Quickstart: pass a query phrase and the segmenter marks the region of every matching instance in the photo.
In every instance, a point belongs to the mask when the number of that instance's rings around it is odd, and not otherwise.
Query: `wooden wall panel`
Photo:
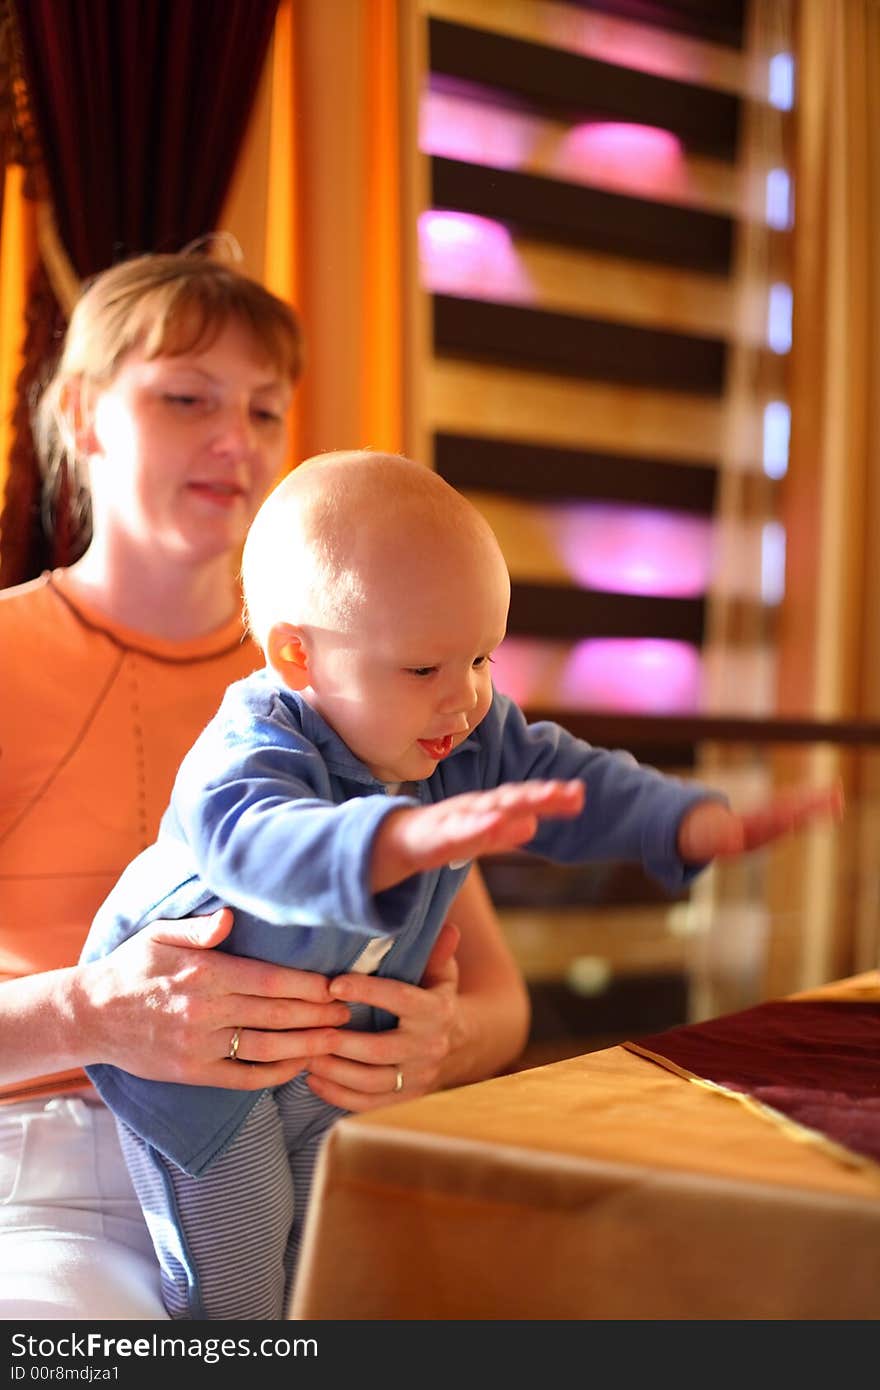
[[[651,12],[644,8],[638,14],[602,6],[562,3],[558,0],[422,0],[423,9],[434,17],[476,27],[483,27],[531,42],[551,44],[565,50],[681,80],[736,93],[749,91],[750,71],[743,51],[724,42],[725,29],[717,31],[710,28],[713,0],[702,6],[705,27],[695,30],[661,24],[670,7],[655,4]],[[744,7],[736,0],[740,13]]]
[[[452,208],[503,222],[516,232],[546,241],[718,274],[730,272],[733,242],[733,220],[728,216],[695,208],[662,203],[544,177],[436,157],[431,162],[432,202],[436,208]]]
[[[428,364],[425,409],[430,430],[521,441],[655,457],[699,463],[718,460],[724,421],[722,405],[713,399],[685,393],[648,390],[589,381],[569,381],[548,373],[519,371],[512,368],[435,358]]]
[[[535,636],[575,641],[587,637],[656,638],[700,645],[704,637],[705,609],[703,598],[679,598],[600,592],[578,587],[513,581],[508,629],[511,635]]]
[[[690,272],[587,250],[575,251],[523,238],[512,239],[519,274],[514,278],[490,270],[480,279],[473,277],[468,283],[471,294],[507,302],[522,302],[545,309],[682,332],[732,339],[745,330],[734,290],[727,277]],[[455,293],[463,281],[447,271],[445,285]],[[766,326],[759,320],[752,329],[752,338]]]
[[[497,530],[513,576],[510,632],[530,715],[557,718],[583,737],[600,743],[604,708],[585,705],[577,687],[584,648],[630,639],[680,646],[719,685],[717,671],[768,669],[774,628],[760,585],[762,527],[776,512],[775,482],[762,472],[765,403],[785,399],[784,357],[766,346],[769,283],[786,277],[788,230],[766,227],[765,184],[771,150],[755,159],[756,131],[774,129],[776,160],[790,116],[778,111],[766,119],[766,69],[757,64],[749,11],[768,0],[582,0],[422,0],[426,72],[422,112],[423,166],[430,220],[421,229],[421,275],[431,327],[420,398],[434,466],[476,502]],[[654,955],[645,934],[624,969],[691,970],[688,943],[670,935],[672,919],[690,902],[664,903],[655,886],[616,865],[578,875],[508,861],[487,869],[534,982],[563,992],[567,952],[610,958],[622,904],[657,930]],[[559,525],[561,509],[601,504],[690,517],[700,526],[725,520],[715,564],[701,595],[617,593],[591,587],[571,555],[572,525]],[[644,761],[691,771],[700,754],[683,723],[680,743],[633,748]],[[589,925],[575,949],[560,915],[589,908]],[[502,228],[491,250],[468,257],[467,232]],[[615,121],[646,138],[641,154],[613,144]],[[752,714],[766,687],[764,676],[736,696]],[[460,217],[462,255],[442,264],[443,239],[454,246]],[[714,617],[718,581],[725,586],[722,621]],[[723,631],[726,659],[718,664],[718,634]]]
[[[443,148],[451,126],[458,126],[457,144],[472,163],[503,166],[515,150],[519,171],[649,198],[659,190],[668,201],[738,217],[746,193],[738,168],[727,161],[696,155],[668,143],[662,147],[667,157],[657,162],[625,162],[615,159],[602,138],[591,142],[586,131],[578,140],[569,124],[515,110],[501,110],[487,102],[484,95],[457,87],[453,90],[433,89],[424,106],[423,135],[428,153],[453,153]]]
[[[503,363],[569,377],[578,377],[718,397],[723,391],[727,350],[721,340],[528,307],[439,294],[434,299],[434,351],[439,356]]]
[[[439,432],[435,436],[435,467],[450,483],[464,490],[493,494],[496,505],[499,498],[545,500],[549,499],[629,502],[647,506],[665,506],[678,511],[712,514],[716,495],[716,473],[710,461],[695,463],[629,454],[594,453],[583,449],[566,449],[482,436],[455,435]]]
[[[648,22],[659,27],[663,31],[671,31],[695,36],[738,48],[742,46],[744,38],[745,0],[574,0],[578,7]]]
[[[429,22],[429,60],[432,74],[493,88],[514,100],[517,106],[557,112],[572,120],[591,118],[644,123],[673,131],[692,150],[732,161],[736,154],[740,103],[735,95],[618,65],[532,41],[527,42],[482,28],[432,18]]]

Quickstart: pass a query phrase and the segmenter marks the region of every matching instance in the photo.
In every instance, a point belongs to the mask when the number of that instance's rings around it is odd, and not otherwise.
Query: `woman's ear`
[[[267,655],[270,664],[288,687],[295,690],[301,690],[310,683],[310,676],[307,656],[301,631],[287,623],[275,623],[269,631],[267,645]]]
[[[65,445],[81,458],[87,458],[97,450],[97,442],[93,425],[93,414],[84,383],[81,378],[73,378],[64,383],[59,399],[60,412],[63,422]]]

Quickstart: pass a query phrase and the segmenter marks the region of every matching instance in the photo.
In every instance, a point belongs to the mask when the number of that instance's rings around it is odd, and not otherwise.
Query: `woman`
[[[323,977],[231,958],[216,949],[230,930],[231,916],[155,925],[100,962],[75,966],[91,917],[124,866],[153,836],[180,757],[216,707],[226,685],[257,665],[260,653],[242,637],[236,567],[243,535],[263,495],[284,467],[287,411],[302,359],[298,325],[289,308],[231,267],[188,254],[141,257],[105,272],[90,285],[74,311],[60,363],[40,405],[37,436],[45,464],[87,468],[92,536],[81,558],[70,567],[0,594],[0,644],[7,654],[0,705],[0,1051],[0,1298],[3,1318],[163,1318],[155,1259],[107,1114],[87,1084],[81,1067],[100,1060],[155,1079],[253,1089],[280,1084],[308,1065],[313,1091],[331,1104],[358,1112],[389,1103],[389,1062],[406,1070],[406,1097],[494,1074],[516,1055],[524,1042],[528,1013],[525,993],[480,880],[472,872],[455,906],[466,942],[456,958],[458,931],[447,924],[419,988],[373,977],[348,976],[334,1001]],[[398,1028],[382,1035],[340,1031],[352,1002],[375,1005],[399,1016]],[[232,1034],[248,1068],[229,1061]]]

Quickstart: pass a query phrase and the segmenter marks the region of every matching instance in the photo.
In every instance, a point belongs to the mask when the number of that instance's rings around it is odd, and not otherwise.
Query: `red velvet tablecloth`
[[[624,1047],[693,1080],[722,1089],[759,1108],[772,1119],[799,1129],[802,1136],[839,1148],[839,1156],[855,1162],[880,1163],[880,1000],[792,998],[764,1003],[748,1010],[625,1042]]]
[[[781,1002],[554,1063],[342,1119],[333,1128],[319,1158],[291,1317],[301,1319],[871,1319],[880,1316],[880,1165],[877,1145],[880,1072],[880,971],[872,971]]]

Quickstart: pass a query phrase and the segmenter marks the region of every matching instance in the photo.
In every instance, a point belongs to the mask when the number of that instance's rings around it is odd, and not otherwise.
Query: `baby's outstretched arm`
[[[581,781],[533,780],[520,783],[508,783],[491,790],[460,794],[430,806],[402,809],[386,816],[374,840],[372,864],[372,886],[374,893],[390,887],[415,873],[449,863],[516,848],[532,839],[542,818],[576,816],[584,803],[584,785]]]
[[[692,807],[683,817],[678,831],[678,851],[684,862],[694,864],[705,863],[717,857],[730,857],[756,849],[816,819],[840,819],[844,805],[842,788],[839,783],[832,787],[820,790],[797,789],[778,794],[765,805],[747,813],[736,813],[719,801],[703,801]]]

